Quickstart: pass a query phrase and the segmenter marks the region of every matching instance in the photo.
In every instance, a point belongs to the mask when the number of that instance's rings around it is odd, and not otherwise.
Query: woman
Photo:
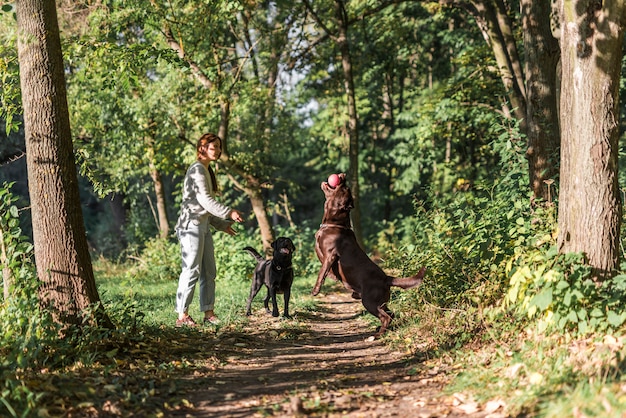
[[[232,227],[232,222],[244,222],[240,212],[220,203],[214,198],[218,188],[214,172],[210,166],[210,162],[218,160],[221,154],[221,140],[216,134],[206,133],[199,140],[196,147],[198,160],[189,167],[184,180],[181,210],[176,226],[176,231],[181,245],[182,263],[182,271],[179,278],[176,300],[176,309],[178,316],[176,327],[198,325],[187,312],[193,298],[196,283],[199,282],[200,309],[204,314],[204,323],[218,324],[219,320],[214,312],[216,267],[211,227],[232,235],[236,234]]]

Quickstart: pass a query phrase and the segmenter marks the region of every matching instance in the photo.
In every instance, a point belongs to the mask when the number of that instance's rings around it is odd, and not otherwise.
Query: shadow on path
[[[307,313],[304,321],[306,329],[297,329],[297,335],[291,340],[276,340],[277,333],[267,326],[277,323],[275,318],[252,317],[244,332],[221,333],[213,349],[223,363],[210,377],[201,380],[201,386],[188,397],[195,409],[185,416],[204,417],[294,416],[299,415],[332,417],[347,416],[373,417],[392,416],[419,416],[412,413],[421,410],[426,412],[425,416],[469,416],[465,414],[455,415],[449,407],[442,411],[442,403],[436,400],[446,379],[437,379],[437,372],[420,376],[408,366],[406,355],[392,351],[380,341],[369,338],[375,330],[361,315],[363,309],[359,301],[353,301],[348,294],[329,294],[322,298],[319,311]]]

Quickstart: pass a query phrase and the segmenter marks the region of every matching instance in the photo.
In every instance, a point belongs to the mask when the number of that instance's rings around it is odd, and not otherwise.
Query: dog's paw
[[[311,293],[313,297],[314,296],[317,296],[320,292],[321,289],[319,288],[314,288]]]

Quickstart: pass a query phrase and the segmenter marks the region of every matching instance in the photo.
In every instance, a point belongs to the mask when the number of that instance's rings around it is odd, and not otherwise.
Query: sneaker
[[[219,318],[216,316],[214,315],[207,318],[204,318],[204,321],[203,321],[205,325],[207,324],[218,325],[220,322]]]
[[[191,316],[186,316],[185,318],[181,319],[177,319],[176,322],[175,327],[179,328],[184,326],[193,327],[197,326],[197,324],[193,319]]]

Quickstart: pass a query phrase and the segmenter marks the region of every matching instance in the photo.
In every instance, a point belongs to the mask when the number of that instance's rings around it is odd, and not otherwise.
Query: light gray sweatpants
[[[196,225],[191,221],[186,229],[177,229],[177,235],[180,241],[182,260],[182,269],[179,279],[176,297],[176,312],[180,313],[187,312],[192,301],[196,284],[199,281],[199,292],[200,310],[203,312],[214,309],[215,299],[215,289],[216,267],[212,234],[207,220]]]

